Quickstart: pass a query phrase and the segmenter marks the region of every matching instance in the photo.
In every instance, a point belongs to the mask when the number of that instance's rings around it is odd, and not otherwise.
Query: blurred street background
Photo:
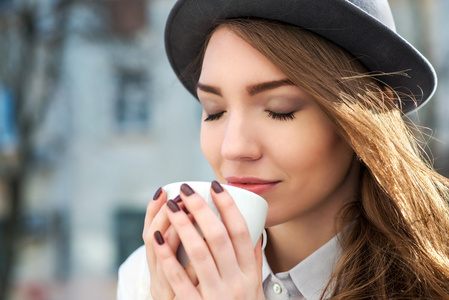
[[[186,180],[213,180],[213,175],[199,148],[200,106],[175,78],[164,53],[163,34],[166,18],[175,0],[0,0],[0,300],[94,300],[115,298],[118,267],[132,251],[142,244],[141,233],[146,205],[158,187],[170,182]],[[419,49],[434,65],[439,76],[439,88],[432,100],[419,113],[410,116],[423,130],[422,142],[439,172],[449,176],[449,4],[448,0],[390,0],[399,33]]]

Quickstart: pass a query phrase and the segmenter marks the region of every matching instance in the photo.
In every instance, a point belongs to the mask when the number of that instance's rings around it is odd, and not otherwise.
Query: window
[[[118,90],[116,104],[116,122],[120,131],[129,132],[138,132],[145,131],[148,126],[149,117],[148,96],[148,82],[146,74],[144,72],[134,71],[123,71],[119,73],[118,82]]]

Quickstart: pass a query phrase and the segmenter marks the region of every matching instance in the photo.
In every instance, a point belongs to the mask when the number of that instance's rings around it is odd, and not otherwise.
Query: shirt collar
[[[341,250],[337,235],[329,241],[289,271],[287,271],[292,279],[297,288],[306,299],[311,300],[319,299],[330,278],[340,256]],[[266,280],[267,278],[272,272],[264,252],[263,257],[263,280]]]

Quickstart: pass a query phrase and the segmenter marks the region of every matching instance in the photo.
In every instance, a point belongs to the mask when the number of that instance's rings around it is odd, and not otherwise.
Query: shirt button
[[[273,291],[277,294],[281,294],[282,292],[282,287],[278,284],[277,283],[273,285]]]

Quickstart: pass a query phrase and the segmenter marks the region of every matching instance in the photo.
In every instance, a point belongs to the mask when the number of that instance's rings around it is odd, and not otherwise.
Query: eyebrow
[[[285,79],[278,80],[265,82],[257,84],[247,87],[247,91],[250,96],[253,96],[260,93],[277,88],[283,86],[290,86],[295,84],[289,79],[285,78]],[[208,85],[203,84],[199,82],[197,84],[197,89],[201,90],[201,91],[213,94],[220,96],[222,96],[222,94],[220,88]]]
[[[219,88],[212,86],[203,84],[199,82],[197,84],[197,89],[201,90],[201,91],[213,94],[220,96],[222,96],[221,91]]]

